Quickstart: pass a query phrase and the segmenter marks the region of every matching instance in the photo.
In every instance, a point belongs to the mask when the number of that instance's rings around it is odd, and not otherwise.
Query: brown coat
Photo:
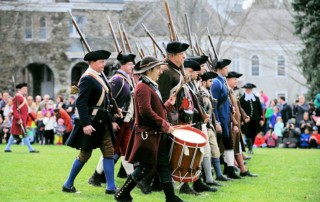
[[[167,114],[166,110],[172,109],[173,106],[168,102],[164,104],[160,99],[158,95],[152,87],[148,83],[142,82],[137,85],[134,93],[135,107],[135,126],[134,131],[131,136],[128,146],[126,154],[126,158],[130,163],[141,162],[153,164],[157,164],[157,159],[158,151],[162,135],[167,132],[170,126],[169,122],[167,120],[166,114]]]
[[[232,136],[234,151],[235,154],[239,154],[240,152],[239,142],[242,146],[242,149],[244,149],[244,143],[242,138],[241,127],[241,122],[244,122],[244,118],[247,116],[242,108],[241,109],[240,103],[232,92],[230,92],[229,95],[231,103],[234,108],[235,111],[234,112],[232,120],[232,127],[230,131],[232,135]],[[233,130],[233,126],[237,126],[239,131],[238,133],[234,133]]]

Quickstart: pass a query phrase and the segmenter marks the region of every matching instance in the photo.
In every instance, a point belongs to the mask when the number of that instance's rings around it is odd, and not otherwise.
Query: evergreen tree
[[[294,18],[295,34],[300,37],[304,44],[304,48],[300,52],[301,61],[299,65],[302,69],[305,77],[309,86],[309,95],[311,99],[318,93],[320,92],[320,11],[320,0],[293,0],[292,4],[295,14]]]

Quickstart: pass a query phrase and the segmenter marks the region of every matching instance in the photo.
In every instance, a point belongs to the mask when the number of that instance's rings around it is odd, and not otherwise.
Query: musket
[[[171,15],[170,9],[168,4],[167,0],[164,0],[165,7],[169,22],[170,29],[172,38],[173,41],[177,41],[177,37],[175,28],[173,22]]]
[[[155,57],[156,59],[157,57],[157,51],[155,43],[153,43],[153,49]]]
[[[119,53],[121,51],[119,45],[118,41],[115,34],[111,21],[109,15],[108,18],[108,22],[112,35],[114,41],[114,45],[117,53]]]
[[[192,56],[196,55],[194,53],[192,41],[191,32],[189,20],[187,15],[185,12],[186,26],[187,24],[188,38],[190,47]]]
[[[19,107],[18,98],[19,97],[15,96],[16,106],[17,112],[18,110],[19,118],[19,123],[22,133],[23,137],[26,137],[27,135],[26,129],[23,124],[22,121],[21,116],[21,112]],[[12,89],[15,89],[15,80],[13,75],[12,78],[13,86],[14,88]]]
[[[148,30],[144,24],[142,22],[142,25],[145,31],[150,38],[159,50],[161,53],[163,57],[167,56],[165,54],[156,41],[152,35]]]
[[[122,32],[119,20],[118,22],[119,34],[119,38],[122,48],[123,52],[126,53],[127,53],[126,47],[123,39]]]
[[[124,38],[126,42],[128,47],[128,51],[131,53],[132,53],[132,49],[128,38],[125,30],[123,24],[121,24],[122,29]]]
[[[208,37],[210,42],[211,48],[212,46],[213,52],[214,54],[216,59],[218,60],[218,57],[214,46],[212,40],[210,32],[207,26]]]
[[[134,39],[135,43],[136,46],[141,59],[145,56],[144,55],[140,50],[140,48],[136,40],[135,41]]]
[[[87,52],[91,52],[92,51],[90,47],[89,46],[89,45],[85,39],[77,23],[72,14],[70,10],[68,10],[69,13],[71,17],[72,21],[72,23],[77,31],[80,37],[80,41],[83,43],[87,50]]]

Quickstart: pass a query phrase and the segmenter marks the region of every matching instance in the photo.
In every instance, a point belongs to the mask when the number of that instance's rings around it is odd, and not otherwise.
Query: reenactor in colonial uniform
[[[30,153],[38,153],[39,151],[33,149],[30,143],[30,141],[27,135],[26,130],[26,126],[29,113],[29,111],[26,99],[27,92],[28,90],[27,83],[20,83],[15,86],[17,90],[16,96],[12,98],[13,102],[12,110],[13,112],[13,117],[11,129],[11,134],[5,149],[4,151],[7,152],[12,152],[10,149],[15,139],[20,137],[18,136],[22,135],[23,137],[23,142],[28,148]]]
[[[134,115],[133,94],[134,87],[130,76],[132,72],[134,66],[134,62],[136,55],[132,54],[123,54],[120,52],[117,57],[119,69],[118,69],[113,77],[109,80],[113,97],[117,103],[118,107],[122,109],[123,117],[116,119],[116,136],[117,139],[114,148],[115,155],[116,154],[120,153],[122,157],[122,164],[124,168],[127,175],[133,173],[133,165],[128,163],[124,158],[126,151],[127,145],[130,138]],[[103,158],[101,157],[94,173],[90,178],[88,182],[95,186],[102,186],[100,181],[103,169],[102,164]]]
[[[221,170],[220,163],[220,158],[221,154],[219,148],[217,140],[216,129],[216,120],[213,111],[214,102],[216,102],[217,101],[213,99],[210,89],[211,88],[213,79],[218,75],[214,72],[205,72],[201,77],[201,84],[200,91],[199,91],[205,112],[210,115],[210,120],[206,125],[209,142],[210,147],[211,161],[211,162],[216,174],[216,180],[221,181],[228,181],[229,179],[223,175]],[[209,183],[211,182],[205,181],[210,185],[220,185],[215,182]]]
[[[212,97],[218,101],[214,105],[214,111],[217,122],[217,129],[216,127],[217,133],[223,134],[222,135],[223,148],[220,149],[220,151],[224,150],[223,155],[224,153],[224,161],[227,165],[226,164],[224,172],[228,178],[237,179],[241,178],[236,174],[234,164],[234,159],[235,161],[234,155],[233,144],[231,135],[230,130],[231,118],[232,108],[229,97],[229,91],[226,80],[226,76],[228,75],[228,66],[232,61],[227,59],[223,59],[218,61],[216,67],[216,71],[218,75],[213,81],[211,88]]]
[[[253,142],[258,132],[262,130],[261,126],[263,121],[262,112],[262,108],[259,97],[253,94],[252,89],[256,87],[253,83],[247,83],[241,88],[245,88],[245,93],[241,96],[240,101],[241,106],[246,113],[250,118],[250,121],[243,126],[242,130],[246,137],[246,141],[249,151],[250,154],[253,154],[252,148],[253,144]]]
[[[258,177],[257,176],[256,174],[252,174],[245,168],[242,152],[244,148],[244,142],[242,137],[241,128],[241,123],[245,123],[249,121],[250,119],[241,108],[240,103],[236,97],[233,91],[237,84],[238,78],[242,76],[242,74],[233,71],[228,73],[227,79],[228,85],[230,89],[229,97],[234,110],[233,116],[234,118],[231,124],[231,129],[230,131],[232,135],[233,144],[234,148],[235,159],[237,163],[240,170],[240,176]]]
[[[65,182],[62,188],[63,192],[75,193],[77,191],[74,185],[74,180],[90,157],[93,149],[100,148],[103,156],[103,165],[107,181],[106,194],[114,194],[116,191],[114,176],[114,162],[113,157],[114,153],[113,146],[113,141],[115,138],[113,130],[114,115],[121,116],[121,112],[117,107],[112,97],[111,89],[103,72],[105,64],[111,53],[104,50],[97,50],[86,54],[84,60],[89,62],[89,67],[80,79],[79,86],[79,95],[76,101],[76,105],[79,115],[79,119],[77,122],[66,143],[69,146],[80,150],[79,156],[75,159],[68,178]]]
[[[130,193],[135,187],[152,169],[156,165],[161,182],[166,198],[166,202],[183,202],[179,197],[175,195],[172,180],[169,161],[169,148],[167,144],[168,134],[173,132],[174,129],[166,119],[167,110],[172,110],[175,100],[174,96],[170,97],[166,102],[162,97],[158,89],[158,84],[155,82],[158,80],[163,62],[159,61],[152,57],[144,57],[141,62],[140,68],[141,69],[135,72],[141,74],[141,81],[137,84],[134,95],[135,105],[135,123],[134,132],[131,136],[126,155],[126,159],[131,163],[139,162],[139,164],[131,175],[129,175],[125,183],[121,188],[114,196],[115,200],[119,202],[127,202],[132,201],[132,197]]]

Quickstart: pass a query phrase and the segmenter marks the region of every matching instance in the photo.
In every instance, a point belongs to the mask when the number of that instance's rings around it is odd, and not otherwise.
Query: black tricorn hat
[[[202,80],[202,81],[206,81],[210,79],[216,78],[218,75],[217,73],[213,72],[206,72],[200,76]]]
[[[133,72],[136,74],[140,74],[146,72],[146,71],[151,69],[155,67],[161,65],[163,65],[168,64],[162,61],[160,61],[155,58],[151,56],[147,56],[141,59],[143,60],[140,61],[140,65],[138,70]]]
[[[20,89],[24,87],[27,87],[29,85],[26,83],[20,83],[15,86],[17,88],[15,89]]]
[[[251,83],[247,83],[241,88],[250,88],[248,89],[256,88],[256,85],[255,85]]]
[[[134,60],[136,56],[135,54],[130,54],[132,53],[128,54],[122,54],[122,51],[120,51],[117,57],[117,60],[123,65],[129,62],[134,62],[132,63],[136,62]]]
[[[220,61],[219,59],[214,67],[216,69],[221,69],[227,66],[231,63],[231,60],[227,59],[221,59]]]
[[[97,51],[93,51],[88,53],[84,56],[84,60],[87,61],[95,61],[103,59],[108,59],[110,57],[111,53],[105,50],[95,50]]]
[[[173,54],[183,52],[187,50],[189,46],[189,44],[184,43],[177,41],[171,41],[173,42],[169,42],[166,47],[166,52],[169,53]]]
[[[139,61],[134,65],[133,72],[134,74],[138,74],[139,73],[135,73],[140,70],[140,66],[141,60]]]
[[[243,74],[233,71],[229,72],[228,73],[228,74],[226,78],[238,78],[242,76]]]
[[[200,55],[202,56],[196,56],[188,57],[188,58],[196,61],[201,65],[207,62],[208,60],[208,56],[204,55]]]
[[[201,69],[200,64],[196,61],[188,58],[184,60],[184,68],[192,68],[194,72],[195,71],[200,71]]]

